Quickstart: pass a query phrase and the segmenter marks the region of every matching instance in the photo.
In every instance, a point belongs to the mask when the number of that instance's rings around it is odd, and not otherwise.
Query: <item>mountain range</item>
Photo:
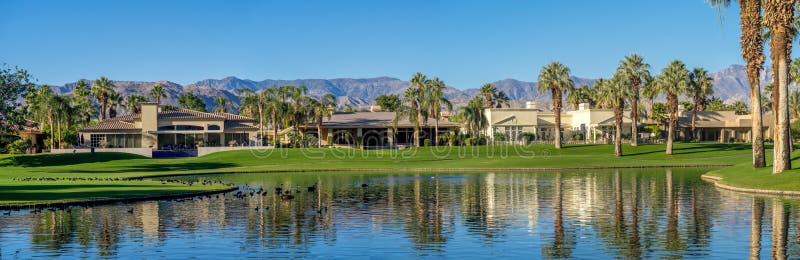
[[[237,89],[244,88],[259,90],[276,86],[289,85],[302,85],[308,87],[309,96],[318,97],[330,93],[337,97],[337,106],[349,105],[358,109],[365,109],[374,102],[375,97],[385,94],[401,94],[409,85],[408,81],[390,77],[363,78],[315,79],[278,80],[269,79],[258,81],[228,77],[221,79],[205,79],[184,86],[170,81],[147,82],[143,81],[114,81],[116,91],[123,95],[136,94],[148,96],[151,88],[156,84],[162,84],[168,96],[161,101],[165,104],[176,105],[179,94],[190,91],[204,100],[209,111],[213,106],[215,97],[222,96],[231,101],[231,108],[237,110],[240,98],[235,94]],[[740,65],[732,65],[726,68],[711,74],[714,84],[715,96],[727,102],[739,101],[747,101],[749,96],[749,88],[744,66]],[[549,107],[550,101],[550,94],[540,94],[536,87],[536,83],[512,79],[503,79],[492,83],[500,91],[504,91],[512,101],[512,107],[519,107],[526,101],[535,101],[545,107]],[[444,93],[456,106],[465,104],[470,98],[478,93],[478,88],[459,89],[448,85]],[[57,92],[63,94],[70,93],[77,83],[74,82],[52,88]],[[595,79],[577,77],[573,77],[576,86],[586,85],[590,86],[594,83]],[[771,80],[768,66],[760,81],[765,85]],[[85,80],[91,84],[92,80]]]

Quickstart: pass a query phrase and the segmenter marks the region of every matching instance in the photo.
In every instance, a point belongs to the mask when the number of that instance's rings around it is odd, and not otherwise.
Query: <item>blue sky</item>
[[[633,52],[643,55],[656,71],[673,59],[682,59],[690,67],[701,66],[714,71],[742,62],[738,44],[738,7],[734,6],[721,12],[700,0],[660,1],[599,1],[589,0],[567,1],[349,1],[72,1],[2,0],[0,4],[0,63],[25,67],[42,83],[59,85],[79,79],[106,76],[115,80],[169,80],[185,85],[202,79],[232,76],[255,80],[274,79],[322,78],[391,76],[407,80],[416,71],[439,77],[457,88],[474,88],[483,83],[508,78],[535,82],[540,68],[549,61],[558,60],[570,67],[574,75],[585,77],[608,77],[623,56]]]

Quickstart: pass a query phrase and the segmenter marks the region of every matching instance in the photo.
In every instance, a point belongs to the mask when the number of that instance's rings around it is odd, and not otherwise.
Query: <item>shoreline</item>
[[[118,203],[128,203],[146,201],[176,199],[200,196],[227,193],[240,189],[235,186],[224,189],[173,194],[149,196],[143,196],[124,198],[89,199],[61,202],[37,203],[13,204],[4,205],[0,204],[0,210],[14,210],[44,208],[55,208],[75,206],[94,206]]]
[[[328,169],[289,169],[267,170],[243,171],[198,172],[194,173],[174,174],[152,175],[141,177],[134,177],[124,178],[124,180],[138,180],[154,178],[178,177],[185,176],[211,175],[224,174],[246,174],[269,173],[298,173],[321,172],[375,172],[386,171],[409,172],[425,172],[429,171],[444,172],[463,172],[486,171],[506,171],[510,172],[541,171],[583,170],[643,169],[674,168],[714,168],[735,166],[732,164],[685,164],[683,165],[661,165],[639,166],[596,166],[574,167],[531,167],[491,168],[350,168]]]
[[[700,175],[702,180],[713,183],[715,187],[726,190],[731,191],[751,194],[758,195],[772,195],[781,196],[800,197],[800,191],[780,190],[759,189],[738,187],[720,183],[723,178],[722,177],[709,175],[707,174]]]

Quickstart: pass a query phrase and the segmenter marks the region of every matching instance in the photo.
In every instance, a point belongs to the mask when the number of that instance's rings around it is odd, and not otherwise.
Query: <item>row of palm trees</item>
[[[413,124],[413,145],[420,146],[420,130],[422,126],[426,124],[429,118],[435,119],[434,141],[438,144],[439,140],[438,132],[439,120],[443,119],[443,115],[444,109],[451,113],[454,105],[445,97],[444,92],[446,86],[445,82],[437,77],[429,78],[423,74],[417,71],[412,77],[410,81],[410,85],[403,93],[401,104],[397,109],[395,118],[392,122],[396,129],[399,120],[407,120]]]
[[[257,91],[247,88],[238,89],[237,93],[241,98],[241,103],[238,114],[259,119],[259,135],[265,138],[265,125],[271,125],[273,132],[273,144],[279,144],[279,132],[283,129],[292,128],[295,133],[302,138],[305,138],[304,133],[300,130],[300,126],[304,126],[313,120],[317,128],[318,145],[322,146],[322,123],[324,119],[332,117],[335,107],[335,97],[331,94],[327,94],[318,99],[313,98],[307,94],[308,90],[305,86],[286,86],[269,88]]]
[[[539,75],[537,86],[541,93],[551,93],[552,103],[555,120],[555,149],[561,149],[561,115],[563,95],[567,93],[567,101],[575,105],[586,102],[595,104],[603,108],[613,109],[615,120],[615,156],[622,156],[621,138],[622,126],[625,108],[630,107],[631,129],[631,145],[636,147],[638,138],[637,128],[640,111],[638,105],[644,93],[644,97],[650,100],[650,105],[648,113],[653,113],[652,100],[656,97],[662,95],[666,96],[668,111],[668,130],[666,154],[672,154],[672,148],[678,116],[678,100],[680,96],[684,96],[693,101],[692,132],[695,139],[697,135],[696,126],[697,111],[704,109],[705,103],[713,93],[712,83],[707,71],[701,68],[696,68],[690,72],[683,62],[676,60],[667,65],[657,76],[653,77],[649,71],[649,64],[645,63],[643,57],[634,53],[623,58],[613,76],[608,79],[598,79],[590,89],[587,85],[576,89],[568,67],[558,62],[552,62],[543,67]]]
[[[791,168],[789,117],[789,107],[788,86],[790,82],[789,69],[792,42],[797,36],[798,21],[794,15],[794,8],[798,1],[790,0],[738,0],[740,10],[739,14],[741,35],[740,40],[743,58],[747,64],[746,68],[750,89],[750,96],[751,108],[761,108],[760,74],[765,60],[764,51],[764,40],[769,40],[770,56],[773,72],[773,86],[771,96],[772,109],[775,116],[774,125],[775,131],[773,165],[773,173],[780,173]],[[752,116],[753,168],[766,167],[761,109],[751,109]],[[708,0],[711,5],[721,7],[728,7],[733,0]],[[761,35],[766,28],[767,34]]]

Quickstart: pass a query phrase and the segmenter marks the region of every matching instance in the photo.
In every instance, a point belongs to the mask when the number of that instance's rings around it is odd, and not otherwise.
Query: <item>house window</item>
[[[220,130],[220,126],[218,125],[208,125],[207,130]]]

